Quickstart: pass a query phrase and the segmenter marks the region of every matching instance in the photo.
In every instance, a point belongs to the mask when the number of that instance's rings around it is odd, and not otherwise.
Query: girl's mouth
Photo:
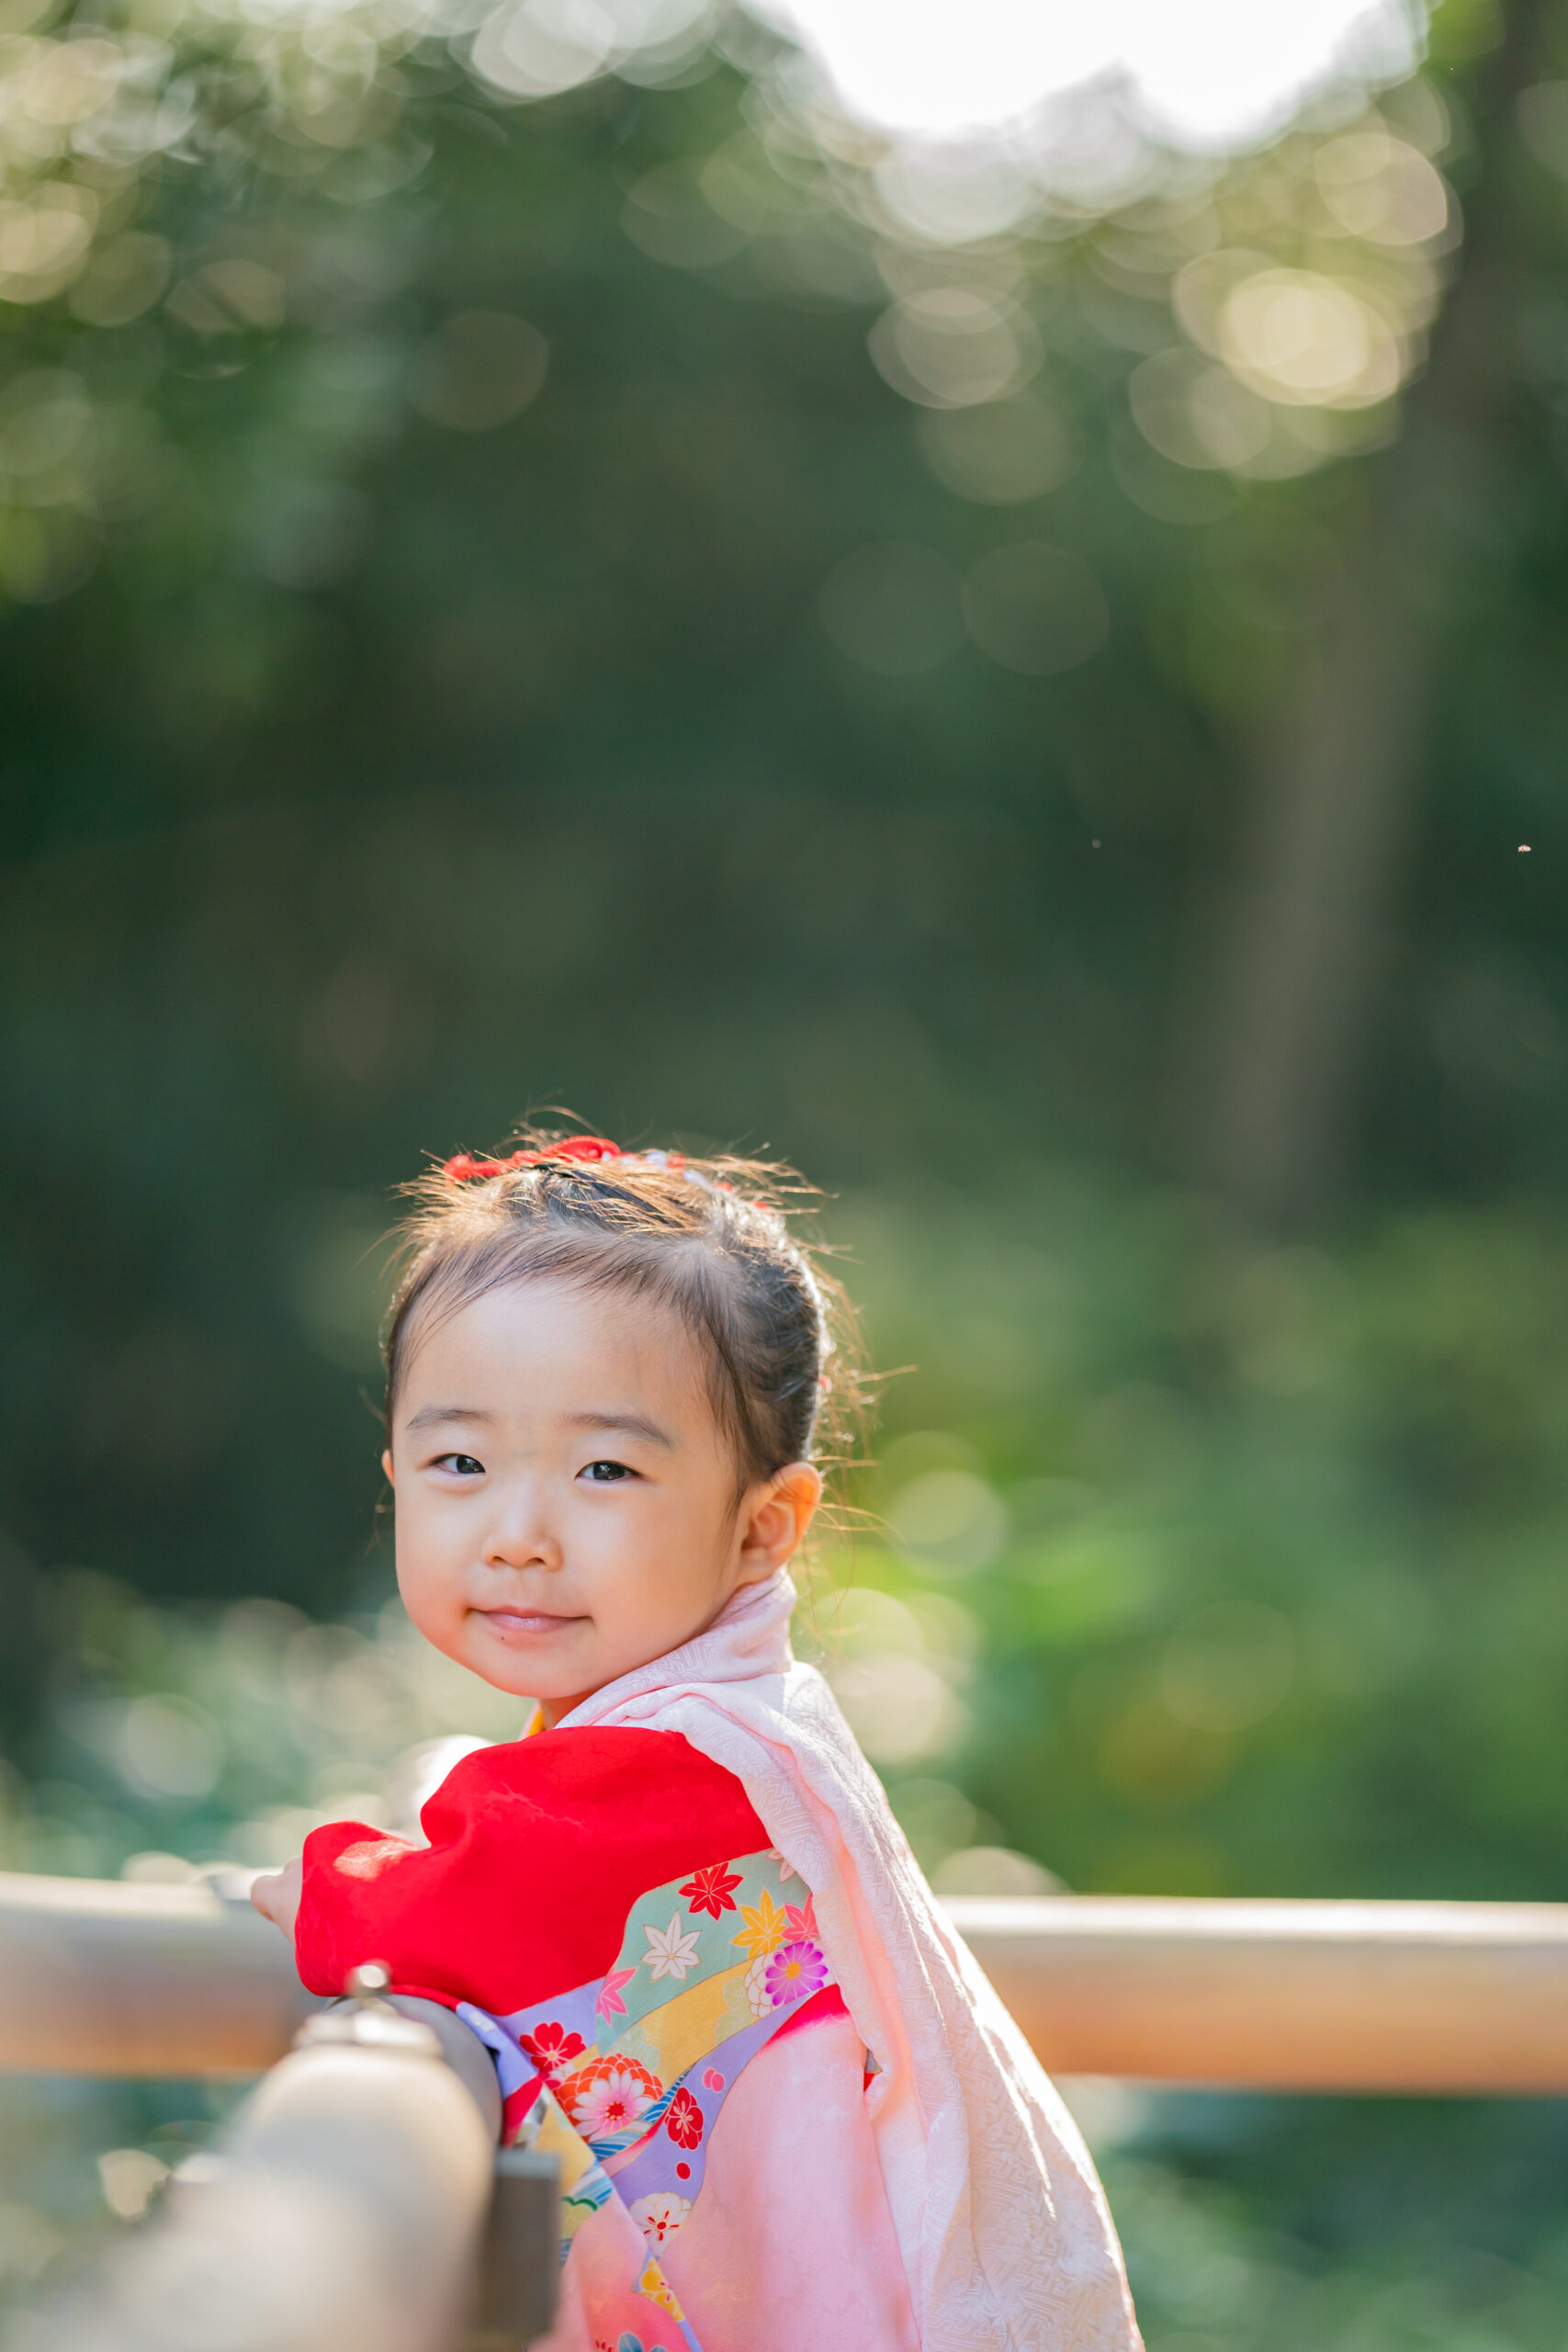
[[[520,1609],[494,1609],[478,1611],[491,1630],[502,1637],[532,1637],[546,1636],[570,1626],[585,1622],[580,1615]]]

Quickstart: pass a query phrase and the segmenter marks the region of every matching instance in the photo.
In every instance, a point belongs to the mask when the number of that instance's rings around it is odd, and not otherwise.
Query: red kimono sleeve
[[[629,1910],[648,1889],[773,1843],[736,1777],[700,1755],[680,1734],[638,1729],[578,1727],[485,1749],[462,1758],[422,1810],[424,1848],[354,1823],[331,1823],[305,1841],[302,1896],[296,1928],[297,1966],[307,1989],[325,1996],[341,1994],[350,1969],[374,1960],[389,1965],[394,1989],[453,2004],[465,1999],[500,2018],[601,1976],[614,1967]]]

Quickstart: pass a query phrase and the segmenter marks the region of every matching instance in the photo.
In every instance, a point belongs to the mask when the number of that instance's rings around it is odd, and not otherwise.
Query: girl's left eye
[[[612,1460],[600,1460],[589,1464],[579,1475],[592,1483],[618,1483],[637,1475],[626,1465]]]

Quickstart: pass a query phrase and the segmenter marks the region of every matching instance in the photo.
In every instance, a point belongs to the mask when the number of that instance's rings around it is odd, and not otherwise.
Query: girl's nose
[[[561,1566],[561,1546],[536,1511],[520,1498],[516,1505],[491,1524],[481,1553],[482,1563],[488,1566],[513,1568],[536,1566],[552,1570]]]

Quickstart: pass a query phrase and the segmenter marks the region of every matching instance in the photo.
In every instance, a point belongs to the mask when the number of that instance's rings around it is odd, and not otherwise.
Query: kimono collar
[[[558,1729],[595,1724],[627,1701],[677,1686],[728,1684],[787,1674],[794,1662],[788,1630],[798,1593],[786,1567],[779,1570],[764,1581],[739,1589],[712,1624],[678,1648],[607,1684],[561,1719]]]

